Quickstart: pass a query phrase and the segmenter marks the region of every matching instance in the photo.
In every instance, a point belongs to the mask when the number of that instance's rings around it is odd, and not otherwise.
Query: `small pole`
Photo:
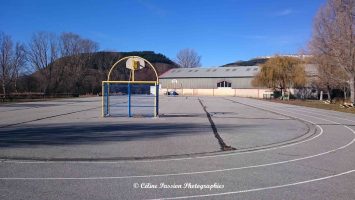
[[[106,100],[105,105],[105,115],[109,115],[109,83],[105,83],[104,90],[105,90],[104,94],[105,92],[105,99],[106,97],[105,102]]]
[[[102,81],[102,88],[101,92],[102,96],[101,94],[102,98],[101,96],[102,108],[101,107],[102,111],[102,115],[101,113],[102,117],[105,117],[105,109],[104,105],[105,107],[104,99],[105,93],[104,84]]]
[[[156,116],[155,116],[156,118],[159,114],[159,83],[156,83],[156,98],[155,96],[156,100],[156,106],[155,104],[156,113],[155,111]]]
[[[129,82],[128,85],[128,116],[131,117],[131,86]]]
[[[135,71],[136,70],[132,69],[132,80],[134,83],[135,79]]]

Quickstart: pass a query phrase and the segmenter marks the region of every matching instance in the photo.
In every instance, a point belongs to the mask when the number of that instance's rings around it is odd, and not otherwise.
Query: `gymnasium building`
[[[179,95],[198,96],[196,95],[205,96],[239,96],[246,97],[263,98],[263,94],[268,94],[272,91],[266,88],[257,88],[252,85],[252,81],[255,75],[259,72],[260,68],[259,66],[234,66],[230,67],[204,68],[174,68],[166,72],[159,77],[161,86],[161,93],[166,93],[172,91],[176,91]]]
[[[166,72],[159,77],[161,86],[160,92],[165,95],[167,92],[176,91],[179,95],[198,96],[238,96],[243,97],[264,98],[270,96],[273,92],[271,89],[253,86],[252,81],[256,75],[260,70],[260,66],[232,66],[227,67],[205,68],[174,68]],[[306,64],[305,69],[308,81],[306,88],[311,88],[311,83],[317,76],[316,66],[311,64]],[[295,89],[291,89],[291,93],[301,98],[305,96],[309,98],[318,95],[318,92],[311,89],[307,89],[302,91]]]

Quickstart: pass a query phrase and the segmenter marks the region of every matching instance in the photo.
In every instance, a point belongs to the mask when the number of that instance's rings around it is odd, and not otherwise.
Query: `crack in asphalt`
[[[236,148],[229,146],[224,142],[222,138],[219,134],[216,126],[213,120],[212,119],[211,114],[208,112],[206,107],[202,102],[200,98],[198,98],[199,102],[201,105],[209,121],[215,137],[217,139],[219,144],[222,151],[229,151],[236,150]]]

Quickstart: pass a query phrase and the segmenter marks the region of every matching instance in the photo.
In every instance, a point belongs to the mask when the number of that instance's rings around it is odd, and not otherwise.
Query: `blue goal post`
[[[154,81],[102,81],[102,117],[114,116],[129,117],[157,117],[159,113],[159,86],[158,82]]]

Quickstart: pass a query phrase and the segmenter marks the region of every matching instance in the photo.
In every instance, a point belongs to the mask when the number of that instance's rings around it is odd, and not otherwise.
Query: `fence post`
[[[155,96],[156,100],[156,104],[155,106],[156,112],[156,116],[155,116],[156,118],[159,114],[159,84],[156,84],[156,98]]]
[[[131,117],[131,85],[132,84],[128,83],[128,117]]]

